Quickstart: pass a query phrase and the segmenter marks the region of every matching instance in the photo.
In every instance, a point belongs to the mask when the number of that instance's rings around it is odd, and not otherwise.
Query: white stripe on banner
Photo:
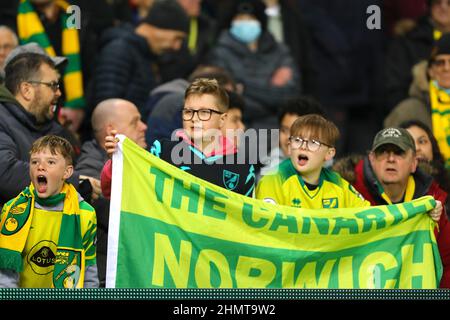
[[[123,142],[126,136],[122,135],[115,136],[120,139],[119,140],[117,151],[113,154],[112,161],[113,161],[112,172],[111,198],[110,205],[109,225],[108,234],[107,259],[106,282],[106,288],[115,288],[116,280],[118,247],[120,220],[121,202],[122,197],[121,193],[122,187],[123,161]]]

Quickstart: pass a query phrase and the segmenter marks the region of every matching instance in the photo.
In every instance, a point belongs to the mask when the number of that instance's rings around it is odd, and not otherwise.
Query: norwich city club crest
[[[82,255],[81,251],[77,250],[65,249],[58,248],[56,256],[55,267],[53,275],[54,287],[57,288],[75,288],[77,285],[80,278]]]
[[[239,182],[239,177],[240,175],[230,171],[226,170],[224,170],[223,173],[223,180],[224,184],[228,190],[234,190],[237,186]]]

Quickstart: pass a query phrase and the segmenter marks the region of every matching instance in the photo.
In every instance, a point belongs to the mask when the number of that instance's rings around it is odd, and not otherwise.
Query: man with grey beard
[[[33,52],[16,54],[12,59],[7,59],[5,70],[5,86],[0,86],[0,206],[10,199],[16,196],[23,189],[30,184],[29,171],[29,151],[33,142],[44,135],[52,134],[68,138],[67,131],[53,119],[56,105],[61,94],[59,87],[60,76],[54,62],[59,62],[58,57],[52,58],[45,55]],[[92,197],[97,199],[100,192],[99,181],[93,178],[81,176],[76,172],[69,181],[77,187],[80,180],[88,179],[92,187]]]

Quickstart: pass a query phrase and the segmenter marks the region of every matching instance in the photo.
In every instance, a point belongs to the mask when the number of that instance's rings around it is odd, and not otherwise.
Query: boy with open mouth
[[[98,281],[96,261],[96,214],[94,209],[78,194],[73,185],[66,182],[71,176],[73,172],[72,147],[68,141],[58,136],[50,135],[40,138],[33,143],[30,153],[30,172],[31,184],[15,198],[7,202],[3,208],[0,223],[0,288],[69,288],[98,287]]]
[[[336,150],[334,146],[339,136],[339,132],[335,124],[316,114],[310,114],[298,118],[291,127],[288,150],[291,157],[282,162],[272,173],[263,177],[256,188],[256,197],[271,203],[311,209],[330,208],[364,207],[370,204],[345,180],[339,174],[324,167],[325,163],[334,157]]]

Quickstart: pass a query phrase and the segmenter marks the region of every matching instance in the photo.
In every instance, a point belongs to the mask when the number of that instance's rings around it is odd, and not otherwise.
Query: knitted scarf
[[[405,193],[403,201],[404,202],[412,201],[414,198],[415,186],[415,182],[414,177],[410,175],[407,182]],[[391,200],[385,192],[384,189],[378,181],[377,180],[376,185],[379,194],[389,205],[393,203]]]
[[[70,184],[65,183],[60,194],[44,199],[39,199],[36,195],[32,184],[19,194],[19,195],[3,208],[2,219],[0,223],[0,269],[9,269],[20,273],[23,269],[23,260],[22,255],[28,236],[33,218],[35,205],[35,201],[44,206],[53,206],[64,200],[61,224],[57,246],[55,263],[53,274],[53,287],[58,288],[83,288],[85,266],[84,257],[85,253],[83,249],[80,219],[79,213],[80,211],[77,192],[74,187]]]
[[[431,81],[429,86],[430,88],[431,115],[432,119],[433,134],[437,140],[441,153],[444,157],[446,169],[450,169],[450,97],[449,93],[441,89],[435,81]]]
[[[85,105],[83,94],[83,84],[81,68],[79,39],[78,30],[75,28],[67,28],[67,22],[68,16],[65,11],[69,5],[66,1],[60,0],[55,0],[55,2],[61,9],[62,40],[62,54],[68,59],[68,63],[64,71],[63,79],[66,99],[64,106],[75,109],[83,108]],[[45,49],[50,56],[56,56],[56,52],[52,46],[40,20],[29,0],[21,0],[18,11],[17,22],[18,33],[21,44],[35,42]]]

